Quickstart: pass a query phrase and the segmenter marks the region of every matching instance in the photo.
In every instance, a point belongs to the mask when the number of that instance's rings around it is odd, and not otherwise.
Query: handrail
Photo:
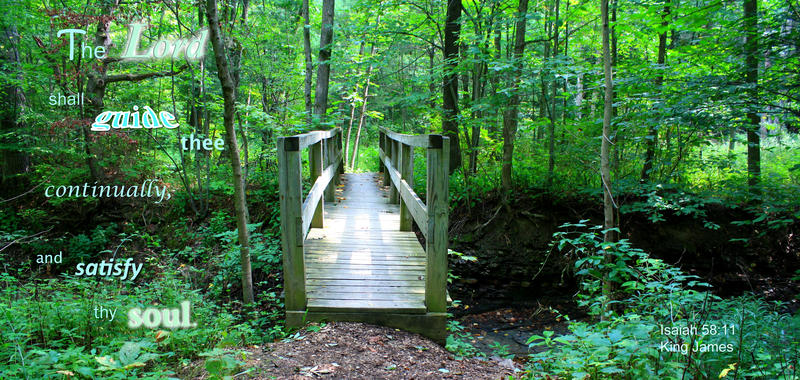
[[[297,135],[278,138],[278,147],[280,203],[284,274],[285,305],[287,310],[302,311],[306,308],[305,271],[303,252],[304,239],[311,227],[322,228],[324,223],[323,217],[324,201],[334,202],[335,188],[339,181],[338,174],[343,172],[342,153],[342,136],[340,127],[329,131],[315,131]],[[309,173],[314,182],[306,198],[302,201],[302,151],[309,147]]]
[[[434,134],[426,135],[407,135],[396,133],[380,127],[379,136],[379,148],[380,166],[384,173],[383,184],[391,186],[389,202],[400,204],[400,231],[412,231],[412,220],[416,222],[426,241],[425,247],[427,256],[426,267],[425,303],[429,312],[446,312],[447,303],[446,284],[447,276],[448,218],[449,206],[448,202],[449,170],[449,137]],[[413,190],[413,173],[414,147],[427,148],[427,198],[425,204]]]

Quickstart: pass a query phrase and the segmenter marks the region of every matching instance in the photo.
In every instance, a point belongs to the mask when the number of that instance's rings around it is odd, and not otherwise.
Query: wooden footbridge
[[[340,129],[277,138],[280,182],[280,203],[284,275],[284,289],[287,326],[294,327],[313,321],[353,321],[379,324],[420,333],[439,341],[444,341],[447,303],[448,201],[449,138],[438,135],[402,135],[381,128],[380,137],[381,173],[344,173],[342,159],[342,135]],[[425,151],[427,160],[427,198],[425,203],[412,189],[415,148]],[[305,197],[302,185],[304,150],[308,150],[307,159],[311,186]],[[412,229],[414,221],[426,241],[422,246]]]

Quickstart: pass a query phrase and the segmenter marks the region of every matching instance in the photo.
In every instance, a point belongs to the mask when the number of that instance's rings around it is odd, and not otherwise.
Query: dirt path
[[[316,331],[301,330],[298,339],[274,343],[261,347],[249,347],[242,350],[249,352],[244,370],[250,369],[248,374],[239,378],[264,379],[402,379],[506,379],[515,372],[498,361],[473,359],[463,360],[454,360],[452,354],[437,344],[421,336],[400,330],[357,323],[336,322],[327,324]],[[203,379],[208,377],[201,362],[194,368],[197,373],[184,373],[181,378]]]

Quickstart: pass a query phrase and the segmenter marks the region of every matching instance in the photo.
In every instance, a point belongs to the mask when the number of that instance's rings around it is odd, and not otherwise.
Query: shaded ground
[[[515,360],[524,361],[528,354],[542,351],[539,347],[528,348],[527,340],[533,335],[541,335],[544,330],[554,331],[557,336],[568,333],[568,322],[562,314],[569,315],[570,320],[576,320],[575,316],[586,316],[569,301],[561,302],[544,299],[547,305],[542,304],[532,307],[510,307],[484,312],[464,315],[459,320],[464,328],[464,332],[470,335],[467,341],[488,356],[498,355],[498,345],[503,346],[506,353],[515,355]]]
[[[239,372],[250,369],[248,374],[238,378],[265,379],[307,379],[311,378],[340,379],[494,379],[506,378],[514,372],[508,362],[472,359],[454,360],[451,354],[437,344],[418,335],[395,329],[355,323],[334,322],[325,325],[317,331],[301,330],[299,338],[284,342],[279,342],[260,347],[246,348],[247,366]],[[208,379],[201,360],[181,374],[182,379]]]

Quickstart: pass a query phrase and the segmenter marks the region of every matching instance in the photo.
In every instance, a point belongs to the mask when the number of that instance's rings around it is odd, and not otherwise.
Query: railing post
[[[379,153],[381,149],[382,151],[386,154],[388,154],[385,147],[386,136],[383,130],[379,131]],[[386,172],[385,167],[383,163],[383,161],[380,157],[380,153],[379,156],[379,170],[377,171],[384,173],[384,184],[385,186],[386,176]]]
[[[330,165],[334,163],[337,158],[335,146],[336,136],[332,138],[323,140],[324,144],[324,154],[325,158],[323,162],[323,170]],[[324,192],[324,201],[329,202],[333,202],[335,193],[336,179],[338,176],[338,169],[337,169],[332,180],[329,183]]]
[[[303,321],[296,317],[306,309],[306,300],[303,246],[301,209],[302,210],[301,154],[298,137],[278,137],[279,182],[279,194],[281,218],[281,238],[283,254],[285,304],[287,312],[287,325],[292,327],[299,326]]]
[[[404,144],[401,144],[400,155],[400,166],[399,170],[401,175],[401,178],[407,182],[413,191],[414,182],[413,177],[413,146]],[[400,231],[411,231],[412,227],[413,219],[404,200],[401,197],[400,202]]]
[[[402,144],[398,141],[394,140],[391,140],[392,149],[392,153],[391,162],[393,167],[399,172],[400,170],[399,163],[401,152],[399,148]],[[390,197],[389,202],[393,204],[397,204],[399,199],[399,191],[393,182],[390,191]]]
[[[337,134],[336,147],[335,152],[336,150],[336,157],[341,157],[339,160],[339,169],[337,173],[336,182],[337,185],[341,183],[341,178],[338,176],[345,173],[345,169],[344,156],[342,153],[343,143],[343,134],[340,129]]]
[[[392,146],[392,139],[388,135],[384,134],[383,145],[383,149],[387,158],[391,159],[393,155]],[[383,186],[389,186],[391,183],[391,178],[388,170],[384,164],[383,169],[384,176],[383,177]]]
[[[426,246],[426,272],[425,301],[428,312],[446,312],[447,303],[446,297],[447,264],[448,242],[448,228],[449,196],[448,192],[449,180],[449,139],[440,135],[430,135],[427,153],[427,196],[428,220]]]
[[[311,145],[309,151],[309,160],[311,183],[313,184],[319,176],[320,177],[324,168],[323,144],[326,140],[321,140],[315,144]],[[320,199],[313,215],[311,223],[311,227],[316,228],[323,228],[324,223],[323,219],[324,199]]]

